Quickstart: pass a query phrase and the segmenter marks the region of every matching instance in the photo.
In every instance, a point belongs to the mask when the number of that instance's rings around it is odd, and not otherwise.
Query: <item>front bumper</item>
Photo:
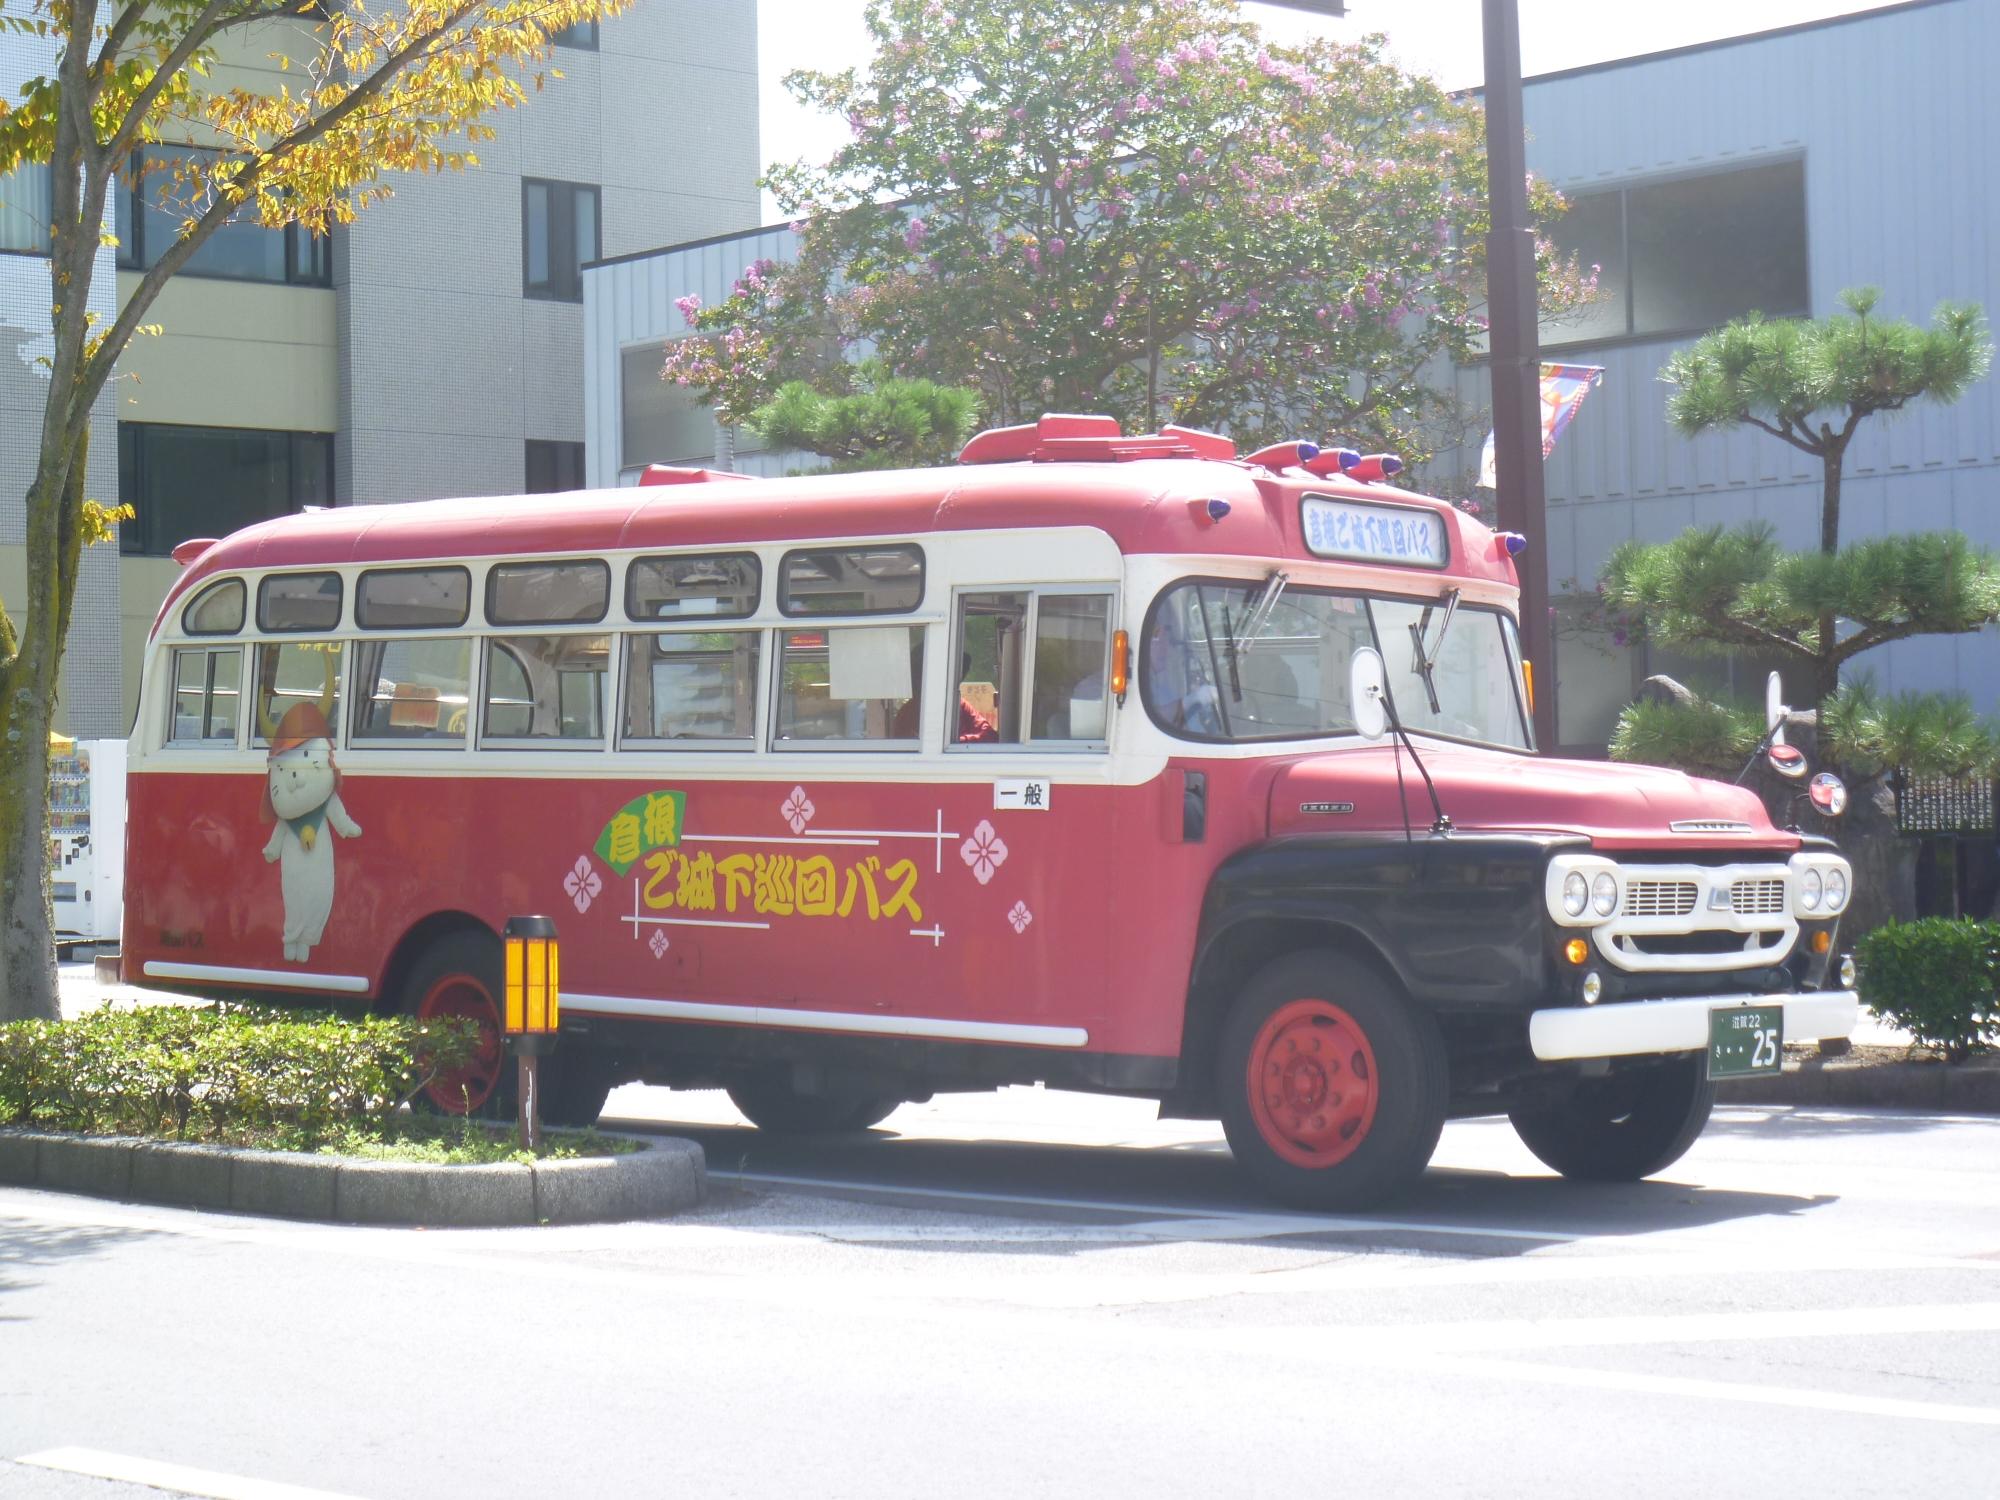
[[[1838,1038],[1850,1035],[1858,1021],[1859,999],[1854,991],[1831,990],[1788,994],[1734,994],[1693,998],[1617,1001],[1590,1007],[1567,1007],[1534,1011],[1529,1018],[1529,1042],[1536,1059],[1550,1061],[1702,1051],[1709,1046],[1711,1011],[1742,1006],[1783,1007],[1783,1035],[1787,1041]]]

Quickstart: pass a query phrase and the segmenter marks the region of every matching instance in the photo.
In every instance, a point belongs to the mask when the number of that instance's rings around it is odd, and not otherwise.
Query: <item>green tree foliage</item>
[[[46,867],[49,735],[82,547],[106,534],[117,513],[84,496],[91,409],[168,279],[231,218],[323,231],[388,193],[382,173],[466,168],[494,132],[486,117],[540,87],[554,32],[623,9],[630,0],[387,0],[379,6],[326,6],[305,0],[0,0],[0,31],[51,41],[57,66],[0,104],[0,178],[24,163],[47,164],[53,185],[49,248],[52,351],[45,363],[49,386],[26,504],[26,600],[0,601],[0,1017],[57,1015]],[[179,238],[127,288],[108,327],[89,308],[111,192],[137,146],[159,140],[213,148],[184,158],[160,198],[182,220]],[[217,63],[227,50],[249,48],[275,58],[289,81],[275,90],[238,87]]]
[[[853,390],[840,396],[823,394],[804,381],[791,381],[780,387],[774,398],[751,414],[746,423],[769,443],[826,456],[834,472],[931,466],[950,462],[976,428],[979,412],[976,392],[937,385],[929,380],[885,377],[878,362],[870,362],[856,371]]]
[[[1443,360],[1473,354],[1484,329],[1486,205],[1480,111],[1386,61],[1381,39],[1288,48],[1266,43],[1229,0],[870,0],[866,17],[877,51],[866,73],[796,73],[787,82],[800,99],[847,119],[853,136],[825,168],[776,168],[769,180],[801,233],[796,262],[754,264],[720,305],[681,304],[698,337],[676,344],[665,372],[739,420],[797,380],[836,396],[850,389],[846,351],[864,345],[895,375],[976,391],[987,420],[1013,424],[1052,410],[1111,412],[1133,429],[1174,421],[1256,437],[1326,435],[1421,457],[1450,396],[1431,382]],[[1587,294],[1582,280],[1544,245],[1542,270],[1552,308],[1569,307]],[[1560,198],[1538,186],[1533,202],[1544,217],[1559,212]]]

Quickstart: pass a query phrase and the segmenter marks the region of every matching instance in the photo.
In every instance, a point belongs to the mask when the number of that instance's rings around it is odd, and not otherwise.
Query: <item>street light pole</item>
[[[1541,436],[1540,379],[1534,233],[1528,212],[1517,0],[1483,0],[1486,133],[1489,173],[1488,297],[1492,406],[1499,527],[1525,534],[1529,545],[1518,557],[1523,654],[1534,664],[1534,723],[1537,746],[1546,755],[1556,748],[1557,677],[1548,589],[1548,539]]]

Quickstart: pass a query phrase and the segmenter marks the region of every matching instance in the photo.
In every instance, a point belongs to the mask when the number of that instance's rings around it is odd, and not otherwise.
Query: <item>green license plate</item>
[[[1711,1010],[1707,1073],[1710,1079],[1779,1073],[1782,1069],[1782,1007],[1744,1007]]]

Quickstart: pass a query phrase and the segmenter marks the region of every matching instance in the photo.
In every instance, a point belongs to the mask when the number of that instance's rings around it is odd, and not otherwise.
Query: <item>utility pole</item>
[[[1548,589],[1548,540],[1543,464],[1534,232],[1528,214],[1517,0],[1483,0],[1486,136],[1488,157],[1490,228],[1487,247],[1491,387],[1499,526],[1526,535],[1529,544],[1517,559],[1521,585],[1520,612],[1524,654],[1534,667],[1534,723],[1537,746],[1546,755],[1556,748],[1557,673]]]

